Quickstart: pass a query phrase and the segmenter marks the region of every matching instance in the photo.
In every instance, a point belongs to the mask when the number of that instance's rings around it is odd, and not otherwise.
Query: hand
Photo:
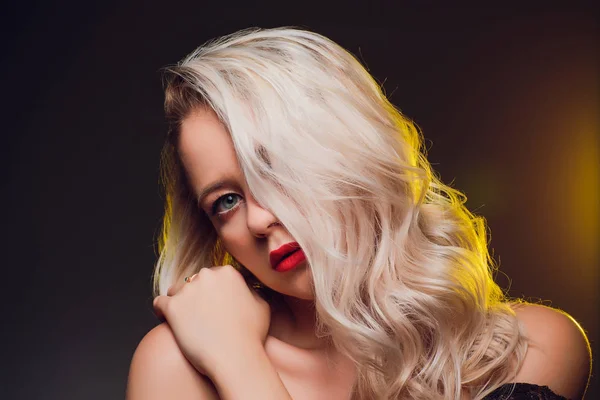
[[[183,354],[198,371],[212,378],[217,367],[224,363],[234,361],[247,349],[258,345],[263,346],[269,329],[271,314],[269,304],[255,292],[249,288],[241,274],[230,265],[202,269],[185,283],[178,283],[170,288],[166,296],[157,296],[153,303],[157,316],[167,321]]]

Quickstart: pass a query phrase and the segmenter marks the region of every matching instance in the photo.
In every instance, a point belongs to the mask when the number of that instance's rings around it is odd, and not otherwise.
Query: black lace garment
[[[567,400],[566,398],[557,394],[550,390],[548,386],[539,386],[534,384],[522,383],[509,383],[501,386],[485,397],[484,400]]]

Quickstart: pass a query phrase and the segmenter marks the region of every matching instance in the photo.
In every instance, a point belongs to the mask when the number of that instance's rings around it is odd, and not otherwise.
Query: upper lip
[[[275,268],[280,261],[285,256],[301,248],[297,242],[291,242],[281,246],[277,249],[270,252],[270,261],[272,268]]]

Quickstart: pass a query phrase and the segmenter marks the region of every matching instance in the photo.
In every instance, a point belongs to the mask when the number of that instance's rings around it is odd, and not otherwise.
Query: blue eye
[[[237,207],[239,202],[238,198],[242,197],[234,193],[227,193],[216,200],[213,204],[211,208],[211,213],[214,217],[217,213],[220,216],[227,214]],[[224,211],[219,211],[220,206],[223,206]]]

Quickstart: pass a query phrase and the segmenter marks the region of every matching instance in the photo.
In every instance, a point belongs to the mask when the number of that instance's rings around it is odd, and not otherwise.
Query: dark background
[[[325,34],[358,56],[384,87],[393,102],[422,128],[430,146],[429,159],[445,181],[466,193],[470,209],[488,218],[492,238],[490,246],[502,272],[497,281],[511,293],[570,312],[586,331],[598,355],[599,249],[599,141],[598,16],[590,3],[519,5],[477,6],[401,2],[386,6],[355,2],[282,3],[222,2],[48,2],[4,4],[1,16],[2,151],[1,155],[4,264],[0,397],[4,399],[123,399],[131,356],[145,333],[158,323],[151,308],[151,275],[156,256],[155,238],[160,224],[162,204],[158,178],[159,153],[165,132],[159,67],[175,62],[208,39],[250,26],[298,25]],[[596,367],[587,399],[600,398]]]

